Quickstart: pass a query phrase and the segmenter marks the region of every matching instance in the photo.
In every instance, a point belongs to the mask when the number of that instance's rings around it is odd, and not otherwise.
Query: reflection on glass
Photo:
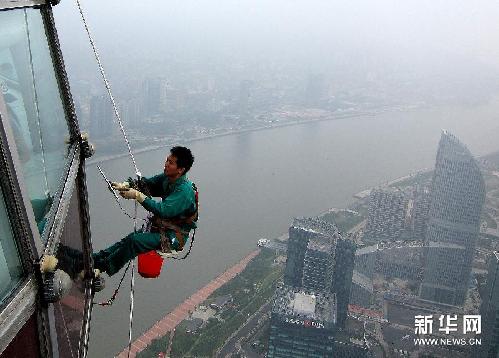
[[[22,270],[20,260],[15,243],[4,201],[3,193],[0,190],[0,300],[3,300],[11,291],[20,280],[22,276]]]
[[[19,10],[0,13],[0,87],[7,109],[7,116],[11,125],[28,192],[33,206],[34,213],[40,232],[42,232],[46,221],[46,215],[52,205],[52,196],[58,187],[62,177],[67,156],[67,146],[64,141],[68,134],[68,129],[41,15],[38,9],[19,9]]]

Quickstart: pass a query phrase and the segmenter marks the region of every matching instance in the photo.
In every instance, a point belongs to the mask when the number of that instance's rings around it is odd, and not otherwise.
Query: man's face
[[[170,154],[166,159],[164,166],[164,173],[167,177],[171,178],[175,178],[181,176],[185,168],[181,168],[177,167],[177,158],[174,156]]]

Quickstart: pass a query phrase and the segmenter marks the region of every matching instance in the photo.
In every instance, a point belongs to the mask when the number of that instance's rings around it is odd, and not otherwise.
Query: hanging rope
[[[95,57],[102,77],[114,110],[115,115],[124,139],[126,143],[129,155],[133,164],[137,178],[141,179],[141,174],[138,168],[134,157],[118,111],[116,103],[112,94],[111,88],[100,60],[100,58],[89,28],[79,0],[76,0],[77,5]],[[129,333],[128,357],[130,357],[132,338],[133,319],[134,301],[134,287],[135,275],[134,277],[135,260],[131,260],[131,281],[130,304]],[[135,210],[133,218],[134,222],[134,233],[137,232],[137,202],[135,202]],[[121,285],[121,281],[120,284],[113,295],[111,305]],[[109,188],[110,184],[109,180],[105,179]],[[104,177],[102,170],[101,170],[99,166],[99,170]],[[113,190],[116,199],[118,199]],[[123,212],[130,216],[122,209]],[[121,206],[118,201],[118,203],[121,209]]]
[[[113,106],[114,113],[127,146],[128,152],[134,166],[136,175],[141,178],[141,174],[137,167],[135,159],[131,150],[130,144],[124,129],[119,112],[112,93],[110,85],[108,81],[103,67],[101,63],[99,54],[89,28],[87,24],[85,16],[80,3],[80,0],[75,0],[80,13],[82,20],[94,54],[96,60],[102,77],[107,91]]]
[[[128,349],[128,353],[127,357],[129,358],[130,357],[132,341],[133,318],[134,308],[134,293],[135,271],[135,259],[134,259],[130,261],[132,262],[131,278],[130,301],[130,305],[129,324],[129,338]]]
[[[178,260],[184,260],[188,257],[190,253],[194,242],[196,231],[196,229],[193,229],[193,233],[188,250],[184,256],[179,258],[179,257],[172,256],[171,259]]]
[[[96,304],[100,306],[109,306],[113,305],[114,302],[122,284],[127,273],[130,267],[131,261],[129,261],[127,266],[121,278],[119,283],[112,296],[106,301],[101,302],[97,302],[93,301],[92,304]]]
[[[24,10],[24,18],[25,22],[27,39],[28,43],[28,49],[30,65],[31,75],[33,80],[32,85],[33,83],[34,104],[36,113],[38,134],[39,138],[39,142],[41,155],[41,159],[44,175],[46,190],[47,195],[48,195],[50,188],[49,189],[47,169],[45,158],[45,152],[43,142],[43,137],[41,129],[40,118],[40,113],[38,103],[38,92],[35,83],[35,75],[34,70],[33,57],[31,49],[31,40],[26,10]]]
[[[135,259],[132,259],[131,262],[132,269],[131,272],[131,276],[130,299],[130,303],[129,326],[129,335],[128,354],[128,358],[130,358],[131,349],[132,341],[133,317],[134,307],[134,293],[135,271]],[[135,201],[135,205],[134,216],[135,216],[134,223],[134,233],[138,232],[137,231],[137,219],[136,221],[138,205],[137,201]]]
[[[122,212],[128,217],[133,220],[136,220],[137,218],[130,215],[122,206],[119,200],[120,200],[114,189],[112,187],[111,183],[102,170],[99,165],[96,165],[96,166],[104,180],[105,181],[108,188],[111,192],[115,198],[117,204]],[[141,218],[140,217],[141,220],[146,221],[148,220]]]

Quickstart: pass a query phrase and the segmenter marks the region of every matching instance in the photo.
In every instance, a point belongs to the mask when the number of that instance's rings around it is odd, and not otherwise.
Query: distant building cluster
[[[476,314],[479,310],[473,295],[478,295],[471,270],[485,197],[485,183],[477,163],[467,148],[453,135],[444,130],[440,140],[435,167],[430,185],[417,184],[400,189],[387,187],[371,191],[368,203],[368,215],[364,234],[365,246],[358,247],[353,241],[344,239],[334,224],[315,218],[295,219],[289,230],[287,257],[283,283],[277,289],[272,310],[268,357],[312,356],[329,357],[365,357],[372,353],[358,341],[339,339],[346,326],[347,314],[362,320],[393,323],[407,328],[406,332],[390,325],[383,326],[377,339],[381,345],[390,342],[393,351],[407,356],[416,349],[438,356],[444,352],[458,357],[467,354],[467,347],[430,347],[418,348],[413,343],[414,316],[424,314],[433,318],[445,314]],[[499,358],[499,254],[496,250],[486,261],[483,253],[483,272],[488,272],[483,289],[479,292],[482,300],[480,311],[483,324],[480,357]]]
[[[356,254],[354,281],[355,286],[353,299],[362,298],[362,292],[370,286],[366,284],[366,279],[372,279],[372,273],[376,272],[387,278],[396,278],[420,282],[419,293],[420,298],[432,302],[462,307],[465,301],[471,278],[471,268],[476,240],[479,234],[482,210],[485,198],[485,184],[478,164],[464,144],[447,131],[442,131],[431,186],[417,185],[404,190],[388,187],[376,189],[370,192],[367,223],[363,239],[372,245],[359,249]],[[362,305],[368,302],[355,301],[351,303]]]

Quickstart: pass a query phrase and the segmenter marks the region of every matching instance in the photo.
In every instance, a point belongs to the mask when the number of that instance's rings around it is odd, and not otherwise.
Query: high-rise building
[[[369,202],[369,207],[367,224],[364,236],[365,239],[371,241],[393,241],[400,240],[404,232],[406,211],[408,201],[406,196],[402,191],[394,189],[375,189],[370,193]]]
[[[488,271],[485,292],[482,298],[482,303],[480,311],[482,319],[482,339],[483,357],[491,358],[495,358],[499,357],[499,252],[495,251],[488,260]]]
[[[483,178],[477,163],[468,149],[455,136],[443,130],[438,149],[435,168],[430,191],[430,201],[428,227],[426,233],[425,240],[427,247],[422,284],[420,288],[420,297],[425,300],[459,306],[464,303],[469,283],[475,242],[479,233],[480,219],[485,196],[485,187]]]
[[[156,115],[160,113],[162,103],[165,99],[166,93],[166,81],[161,78],[147,78],[143,83],[142,90],[143,88],[143,100],[144,112],[146,116],[152,116]]]
[[[331,292],[333,278],[336,243],[331,239],[326,240],[318,237],[309,240],[304,260],[304,264],[302,280],[302,287],[306,290],[310,290],[316,292]]]
[[[426,233],[428,220],[429,204],[430,200],[429,189],[426,187],[421,186],[417,186],[414,191],[413,196],[412,208],[411,215],[411,227],[412,235],[413,240],[419,240],[423,241]]]
[[[93,96],[90,101],[90,135],[95,138],[98,139],[104,138],[110,135],[112,131],[114,115],[112,105],[108,97],[102,95],[100,96]]]
[[[353,274],[355,263],[355,259],[356,245],[353,241],[339,237],[336,241],[336,248],[335,263],[333,273],[333,278],[331,291],[336,294],[337,310],[337,323],[338,327],[344,327],[347,316],[348,306],[350,299]]]
[[[330,242],[331,240],[340,236],[337,227],[333,224],[317,219],[309,218],[294,219],[293,225],[289,229],[289,235],[286,266],[284,274],[284,284],[295,287],[301,287],[303,283],[303,274],[305,259],[309,241],[312,239],[322,240],[324,242]]]
[[[306,291],[288,286],[283,285],[277,289],[272,309],[270,335],[267,357],[271,358],[306,357],[333,357],[334,336],[336,319],[336,304],[334,295]]]
[[[123,121],[128,128],[136,127],[140,125],[143,118],[143,112],[144,114],[143,106],[142,102],[137,98],[129,98],[125,103],[124,101],[123,106],[122,117]]]
[[[355,255],[356,245],[352,241],[342,238],[337,228],[334,224],[314,218],[295,219],[289,230],[289,235],[286,266],[284,276],[284,284],[289,286],[313,290],[319,292],[336,294],[338,306],[338,323],[341,328],[346,319],[355,262]]]

